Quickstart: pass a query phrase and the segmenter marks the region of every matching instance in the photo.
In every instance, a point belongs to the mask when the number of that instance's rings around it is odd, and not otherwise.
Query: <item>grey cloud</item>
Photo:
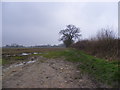
[[[116,28],[117,26],[117,3],[57,3],[53,2],[41,3],[25,2],[21,3],[7,2],[5,3],[3,3],[3,23],[2,21],[3,27],[3,42],[4,46],[6,44],[16,43],[25,45],[46,44],[56,44],[60,43],[58,40],[59,37],[58,32],[62,29],[64,29],[67,24],[74,24],[78,27],[80,27],[82,32],[81,32],[83,36],[82,38],[89,38],[89,36],[94,35],[97,30],[102,27],[108,25],[114,25],[112,26]]]

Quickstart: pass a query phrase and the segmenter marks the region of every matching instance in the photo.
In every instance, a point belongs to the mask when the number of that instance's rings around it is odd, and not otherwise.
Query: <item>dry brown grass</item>
[[[42,52],[40,53],[44,52],[53,51],[58,51],[66,49],[64,48],[4,48],[2,49],[2,53],[3,55],[7,54],[11,55],[14,54],[27,53],[38,52]]]
[[[93,55],[98,57],[107,59],[108,60],[119,60],[120,58],[120,56],[118,54],[120,51],[120,44],[119,46],[120,42],[120,39],[117,39],[114,34],[114,32],[109,30],[110,29],[102,29],[96,36],[96,37],[89,40],[83,40],[78,42],[71,46],[73,47],[87,52]]]
[[[29,58],[38,57],[42,54],[34,54],[36,55],[32,54],[24,56],[21,56],[21,53],[32,53],[36,52],[39,53],[43,53],[43,54],[48,52],[55,51],[60,51],[66,49],[64,48],[3,48],[2,51],[2,63],[4,66],[7,65],[9,66],[11,64],[25,61],[29,61],[31,59]],[[11,56],[8,56],[9,55]]]

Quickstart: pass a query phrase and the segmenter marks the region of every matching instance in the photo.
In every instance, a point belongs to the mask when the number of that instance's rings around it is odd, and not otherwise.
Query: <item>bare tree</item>
[[[100,40],[104,40],[115,39],[115,34],[111,28],[102,28],[97,34],[97,39]]]
[[[120,48],[119,50],[120,46],[119,44],[120,42],[120,38],[119,40],[115,34],[114,29],[110,28],[103,28],[101,29],[97,32],[96,36],[92,37],[93,38],[86,40],[88,39],[80,41],[72,45],[73,47],[78,49],[83,50],[96,56],[110,60],[118,60],[120,57],[120,55],[118,55],[120,52]]]
[[[67,28],[63,30],[62,30],[58,33],[62,35],[62,38],[61,36],[60,41],[64,41],[62,42],[64,43],[66,47],[68,47],[75,42],[74,41],[74,40],[80,38],[78,37],[82,35],[78,33],[80,33],[80,29],[78,28],[74,25],[67,25]]]

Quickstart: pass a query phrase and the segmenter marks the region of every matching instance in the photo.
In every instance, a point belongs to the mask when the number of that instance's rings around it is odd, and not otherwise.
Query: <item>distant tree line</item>
[[[57,45],[41,45],[31,46],[29,47],[36,48],[56,48],[59,47],[57,48],[61,47],[65,47],[65,45],[64,44],[61,44]]]
[[[2,47],[5,48],[54,48],[61,47],[65,47],[65,45],[64,44],[54,45],[48,45],[50,44],[46,45],[37,45],[31,46],[27,46],[16,44],[12,44],[10,45],[6,45]]]
[[[24,46],[23,45],[15,44],[10,44],[12,45],[6,45],[2,47],[4,48],[23,48]]]

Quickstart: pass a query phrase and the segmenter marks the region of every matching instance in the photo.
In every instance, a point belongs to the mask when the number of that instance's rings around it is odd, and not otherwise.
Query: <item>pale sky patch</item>
[[[80,27],[82,36],[81,38],[83,39],[88,38],[95,35],[98,30],[107,26],[113,27],[114,31],[117,32],[118,24],[118,3],[116,2],[75,2],[70,3],[58,2],[32,2],[4,2],[2,6],[3,14],[2,12],[3,17],[2,26],[3,26],[2,31],[3,29],[3,45],[15,43],[25,45],[36,45],[51,44],[51,45],[55,44],[59,44],[62,43],[58,41],[59,37],[59,34],[58,34],[61,29],[65,29],[66,25],[70,24],[74,24],[76,27]]]

